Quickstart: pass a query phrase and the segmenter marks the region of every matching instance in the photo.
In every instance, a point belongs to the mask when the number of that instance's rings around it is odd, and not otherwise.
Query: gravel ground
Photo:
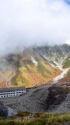
[[[6,98],[0,100],[4,103],[4,105],[11,107],[17,111],[24,111],[35,112],[46,111],[46,99],[48,95],[48,88],[51,86],[49,85],[42,85],[44,86],[40,86],[36,88],[32,89],[31,89],[24,95],[18,97],[10,98],[4,99]]]
[[[68,93],[64,99],[65,100],[62,100],[60,104],[55,104],[49,105],[49,107],[47,110],[46,106],[48,102],[46,101],[48,97],[49,93],[49,89],[47,89],[51,87],[51,85],[42,85],[44,86],[40,86],[36,88],[30,89],[27,91],[27,93],[21,96],[12,98],[0,99],[0,102],[1,100],[4,104],[6,106],[10,107],[16,111],[21,111],[36,112],[47,112],[45,111],[52,112],[60,112],[58,113],[62,112],[65,112],[70,111],[70,94]],[[51,101],[51,98],[50,99]]]

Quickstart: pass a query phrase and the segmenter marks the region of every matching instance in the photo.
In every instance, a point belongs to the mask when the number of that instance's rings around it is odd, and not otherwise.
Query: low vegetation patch
[[[4,119],[0,119],[0,125],[67,125],[64,123],[66,123],[70,122],[70,113],[64,113],[60,114],[54,113],[38,113],[34,114],[36,113],[32,114],[34,113],[21,113],[23,114],[23,118],[22,120],[20,115],[18,118],[18,116],[11,118]],[[25,116],[24,118],[24,114],[25,114]],[[27,117],[26,115],[27,114]]]

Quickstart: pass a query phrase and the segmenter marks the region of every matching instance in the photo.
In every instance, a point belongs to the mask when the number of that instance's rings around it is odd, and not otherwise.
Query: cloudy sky
[[[48,44],[46,43],[51,44],[60,44],[66,42],[70,43],[70,0],[0,0],[0,53],[4,53],[8,51],[10,51],[14,49],[19,47],[21,48],[25,46],[26,47],[32,45]]]

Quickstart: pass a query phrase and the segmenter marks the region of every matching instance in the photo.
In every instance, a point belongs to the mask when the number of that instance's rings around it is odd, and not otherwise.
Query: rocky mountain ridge
[[[4,87],[21,86],[30,87],[47,83],[51,81],[58,75],[61,73],[62,67],[64,68],[68,68],[70,65],[70,46],[66,44],[63,45],[49,46],[34,47],[32,48],[23,49],[25,50],[21,53],[16,52],[18,53],[9,54],[0,58],[0,87]]]

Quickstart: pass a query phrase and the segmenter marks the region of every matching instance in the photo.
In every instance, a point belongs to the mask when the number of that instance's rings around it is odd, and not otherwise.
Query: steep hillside
[[[66,73],[65,77],[60,80],[59,81],[57,84],[57,86],[70,86],[70,69],[67,74]]]
[[[21,53],[15,52],[11,54],[1,57],[0,58],[0,87],[6,87],[19,86],[23,86],[30,87],[39,85],[47,83],[51,81],[58,75],[61,73],[62,67],[63,65],[63,68],[66,68],[70,66],[70,60],[69,56],[70,52],[70,46],[69,46],[65,44],[64,45],[58,46],[44,46],[31,48],[23,49],[25,50]]]
[[[7,56],[7,60],[6,60],[8,64],[8,68],[7,66],[6,69],[1,70],[1,79],[4,80],[0,82],[1,86],[3,85],[5,88],[5,86],[8,87],[14,86],[14,85],[30,87],[42,84],[44,84],[51,81],[51,79],[52,81],[54,77],[58,75],[61,71],[56,67],[53,68],[47,61],[42,58],[39,59],[39,57],[36,61],[35,57],[30,56],[32,55],[27,55],[26,59],[23,54],[18,60],[18,55],[16,58],[16,55],[12,55],[12,56],[11,58],[11,54],[8,58]],[[4,79],[3,77],[4,75]]]
[[[63,68],[67,68],[70,67],[70,56],[69,56],[64,60],[63,64]]]

